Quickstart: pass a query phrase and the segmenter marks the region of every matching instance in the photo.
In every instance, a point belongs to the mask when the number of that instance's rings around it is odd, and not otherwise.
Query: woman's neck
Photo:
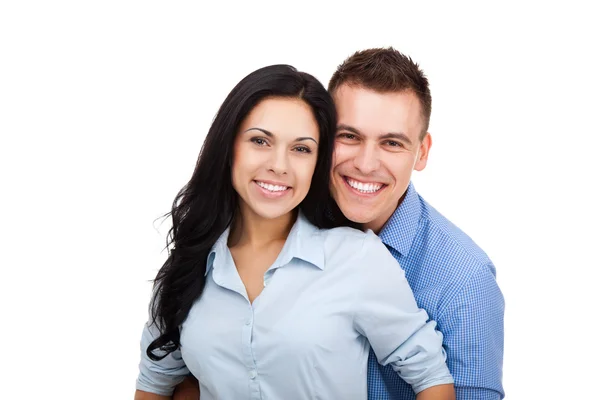
[[[258,215],[240,204],[240,208],[236,214],[228,240],[228,247],[237,247],[248,246],[254,248],[263,248],[276,241],[284,241],[288,238],[289,233],[297,218],[297,211],[290,212],[280,217],[272,219],[265,218]]]

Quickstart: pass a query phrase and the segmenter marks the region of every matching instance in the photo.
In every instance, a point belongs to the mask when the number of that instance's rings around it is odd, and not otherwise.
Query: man
[[[432,139],[427,131],[431,112],[431,96],[427,79],[416,63],[393,48],[361,50],[342,63],[331,78],[329,90],[334,98],[339,118],[331,180],[332,195],[346,218],[377,233],[404,270],[419,306],[425,309],[443,335],[448,365],[455,381],[457,400],[495,400],[504,398],[502,380],[504,300],[495,279],[495,268],[484,252],[467,236],[420,197],[410,181],[413,170],[420,171],[426,167]],[[386,399],[401,400],[416,399],[412,389],[389,367],[381,367],[371,351],[368,368],[369,400]],[[174,400],[197,398],[197,385],[190,380],[175,392]]]
[[[414,62],[394,49],[369,49],[357,52],[340,65],[330,81],[329,90],[335,101],[339,119],[332,173],[331,193],[344,216],[377,233],[404,270],[419,306],[425,309],[444,336],[444,346],[447,352],[447,363],[455,381],[457,399],[503,399],[502,379],[504,300],[495,278],[495,268],[484,252],[467,236],[420,197],[410,182],[412,170],[421,171],[426,167],[432,139],[427,131],[431,112],[431,96],[427,79]],[[372,351],[369,362],[369,399],[415,399],[411,388],[390,368],[379,366]]]

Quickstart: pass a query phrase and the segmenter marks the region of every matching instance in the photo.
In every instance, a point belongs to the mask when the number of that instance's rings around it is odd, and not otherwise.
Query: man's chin
[[[340,207],[340,209],[346,218],[351,221],[358,224],[367,224],[373,220],[373,214],[371,211],[359,212],[355,210],[350,210]]]

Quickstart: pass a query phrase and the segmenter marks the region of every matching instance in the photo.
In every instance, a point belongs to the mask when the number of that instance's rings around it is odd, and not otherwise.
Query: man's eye
[[[402,144],[394,141],[387,141],[386,144],[392,147],[402,147]]]
[[[357,137],[353,134],[349,133],[341,133],[339,136],[340,138],[352,140],[356,138]]]

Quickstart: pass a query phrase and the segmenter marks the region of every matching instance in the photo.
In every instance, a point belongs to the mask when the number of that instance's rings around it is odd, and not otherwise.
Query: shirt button
[[[251,370],[249,374],[250,378],[254,380],[257,376],[257,374],[256,370]]]
[[[248,319],[245,324],[247,326],[249,326],[251,324],[251,320],[249,319]]]

